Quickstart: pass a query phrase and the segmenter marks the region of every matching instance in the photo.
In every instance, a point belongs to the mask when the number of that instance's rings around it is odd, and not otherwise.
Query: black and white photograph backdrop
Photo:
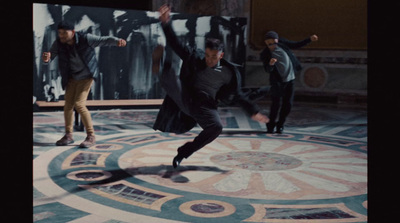
[[[33,3],[33,42],[34,46],[33,65],[33,95],[39,101],[45,101],[52,97],[49,93],[50,88],[57,100],[63,100],[64,92],[61,86],[61,78],[58,68],[57,58],[48,65],[42,63],[41,55],[49,50],[52,44],[57,39],[57,26],[60,21],[65,20],[75,25],[75,31],[81,31],[100,36],[113,36],[125,39],[127,43],[127,47],[101,47],[95,48],[100,74],[92,86],[88,99],[99,100],[140,99],[158,99],[163,98],[165,94],[160,86],[157,76],[152,74],[152,61],[151,56],[155,47],[160,44],[165,46],[166,42],[158,17],[158,12],[154,11],[130,10],[96,7]],[[204,50],[206,38],[217,38],[223,41],[225,48],[224,58],[243,67],[239,70],[244,78],[244,67],[246,58],[247,18],[222,16],[208,16],[192,14],[172,13],[171,17],[173,28],[181,42],[191,47]]]

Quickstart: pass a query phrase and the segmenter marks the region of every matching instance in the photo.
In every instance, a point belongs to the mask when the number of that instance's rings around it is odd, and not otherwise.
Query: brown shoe
[[[56,142],[56,145],[59,146],[66,146],[66,145],[74,143],[73,136],[72,138],[72,133],[66,133],[61,139]]]
[[[159,73],[160,68],[160,64],[162,56],[163,56],[164,48],[162,45],[158,45],[154,50],[152,54],[152,73],[156,75]]]
[[[93,135],[88,135],[84,141],[78,146],[81,148],[88,148],[94,145],[95,145],[95,136]]]

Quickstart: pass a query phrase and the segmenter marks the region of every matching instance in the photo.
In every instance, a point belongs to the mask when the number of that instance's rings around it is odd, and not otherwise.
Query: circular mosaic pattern
[[[367,183],[367,158],[366,153],[342,148],[352,146],[361,150],[363,143],[313,136],[304,137],[297,135],[286,134],[286,138],[262,137],[239,137],[233,138],[221,136],[194,154],[188,159],[184,159],[177,171],[169,171],[165,166],[171,166],[172,157],[176,155],[176,149],[185,143],[188,139],[181,139],[161,141],[138,147],[128,151],[120,156],[118,163],[121,169],[124,169],[135,178],[151,183],[185,191],[242,198],[291,200],[289,199],[321,199],[360,195],[366,193]]]
[[[224,222],[244,221],[261,222],[265,220],[280,219],[282,214],[304,212],[319,215],[340,216],[335,220],[347,219],[362,222],[366,216],[349,209],[350,206],[366,207],[367,175],[367,163],[366,142],[314,135],[290,134],[275,135],[260,133],[221,134],[216,140],[182,161],[181,166],[175,169],[171,166],[171,162],[176,153],[177,148],[193,138],[196,134],[176,135],[149,131],[133,135],[126,133],[101,141],[97,145],[85,150],[63,147],[58,147],[50,152],[42,154],[35,159],[35,169],[44,175],[36,176],[35,187],[42,193],[57,197],[65,196],[65,191],[73,191],[71,198],[61,201],[70,206],[79,203],[82,211],[99,215],[104,213],[98,210],[110,209],[110,217],[127,223],[135,218],[135,213],[150,216],[156,212],[159,218],[188,222],[192,222],[199,218],[217,218]],[[346,204],[334,204],[341,199],[351,197]],[[241,217],[244,208],[246,213],[255,213],[251,216]],[[41,181],[48,173],[50,181]]]
[[[82,171],[77,171],[71,172],[67,174],[67,178],[72,179],[70,180],[85,181],[98,181],[106,179],[112,176],[112,174],[106,171],[100,170],[80,170]]]
[[[191,210],[200,213],[204,213],[208,214],[219,213],[224,211],[224,207],[221,205],[213,203],[203,203],[199,204],[195,204],[190,207]]]
[[[228,203],[220,201],[214,200],[197,200],[189,202],[188,202],[181,205],[179,208],[183,213],[193,216],[200,217],[211,218],[227,216],[233,214],[236,210],[236,208],[232,205]]]
[[[288,156],[280,154],[272,153],[259,152],[247,151],[242,152],[231,152],[223,154],[219,154],[211,157],[211,161],[220,165],[232,168],[239,168],[243,169],[260,171],[281,170],[286,170],[295,168],[302,165],[302,161],[293,157]]]
[[[97,144],[89,148],[92,150],[106,151],[109,150],[118,150],[123,148],[123,146],[114,144]]]
[[[323,67],[317,66],[311,66],[303,69],[301,76],[301,81],[303,85],[310,89],[322,89],[325,85],[327,81],[328,75],[326,71]]]

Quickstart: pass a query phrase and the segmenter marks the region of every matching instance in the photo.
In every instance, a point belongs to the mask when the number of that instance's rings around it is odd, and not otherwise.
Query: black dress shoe
[[[175,156],[172,162],[173,167],[176,168],[179,166],[184,157],[179,156],[179,154],[176,156]]]
[[[280,134],[284,133],[283,132],[284,127],[282,126],[277,126],[277,128],[276,133]]]
[[[272,123],[268,123],[266,124],[267,132],[268,133],[272,134],[274,132],[275,124]]]

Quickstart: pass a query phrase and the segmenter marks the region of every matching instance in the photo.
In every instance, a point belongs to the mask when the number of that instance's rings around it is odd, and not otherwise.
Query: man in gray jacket
[[[56,146],[64,146],[74,142],[72,134],[73,130],[73,112],[74,107],[80,115],[83,123],[86,129],[87,137],[79,146],[85,148],[92,147],[95,143],[95,135],[90,113],[86,106],[86,101],[93,81],[98,75],[98,66],[94,49],[95,47],[106,46],[115,46],[122,47],[126,46],[126,40],[109,36],[100,37],[90,34],[85,34],[81,32],[75,32],[73,25],[64,21],[59,23],[58,28],[58,37],[51,47],[50,52],[44,52],[42,58],[45,63],[50,63],[57,55],[59,58],[59,69],[62,79],[62,87],[65,91],[64,120],[65,118],[65,134],[61,139],[56,142]]]
[[[276,126],[276,133],[282,133],[284,128],[285,121],[291,110],[294,96],[294,85],[295,73],[301,71],[302,67],[298,60],[291,50],[305,46],[310,43],[319,40],[317,36],[313,35],[301,41],[291,41],[281,37],[274,31],[269,31],[264,36],[266,47],[260,54],[260,58],[263,63],[264,70],[270,74],[269,80],[271,87],[269,88],[260,88],[258,94],[266,94],[266,92],[270,91],[272,103],[269,116],[270,118],[270,122],[266,124],[267,129],[267,133],[274,133],[274,129]],[[279,119],[277,123],[276,121],[279,111]]]

